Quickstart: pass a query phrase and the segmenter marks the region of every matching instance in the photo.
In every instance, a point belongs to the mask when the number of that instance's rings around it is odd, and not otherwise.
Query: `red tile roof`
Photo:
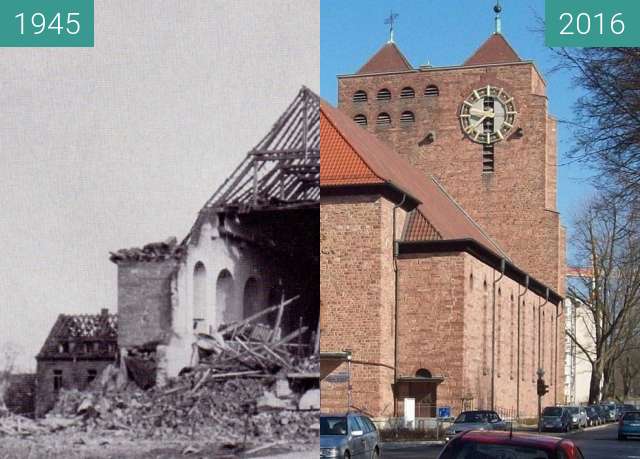
[[[418,241],[437,240],[441,240],[442,237],[429,221],[418,211],[412,211],[408,216],[405,225],[404,233],[401,240],[408,241]]]
[[[474,222],[433,177],[427,177],[414,168],[384,143],[351,120],[347,115],[324,101],[320,101],[321,123],[321,188],[343,185],[386,184],[400,190],[419,202],[418,211],[422,219],[411,215],[404,233],[414,240],[418,237],[449,239],[473,239],[487,248],[503,257],[508,257],[491,238]],[[354,155],[360,158],[360,162],[354,159]]]
[[[372,171],[343,136],[340,131],[334,127],[321,109],[320,118],[320,148],[321,156],[320,183],[322,187],[330,186],[376,184],[381,184],[385,182]]]
[[[467,59],[463,65],[469,66],[472,65],[479,65],[520,62],[521,60],[516,52],[507,41],[502,34],[494,33],[479,47],[471,57]]]
[[[394,43],[387,43],[362,66],[355,74],[365,74],[391,72],[398,71],[411,70],[412,66],[406,58]]]

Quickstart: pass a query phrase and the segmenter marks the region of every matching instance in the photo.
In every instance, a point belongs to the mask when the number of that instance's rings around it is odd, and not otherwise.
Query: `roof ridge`
[[[484,229],[484,228],[477,223],[467,212],[449,193],[439,181],[432,175],[429,176],[433,182],[443,193],[462,213],[482,234],[485,238],[493,244],[495,249],[497,249],[506,259],[510,261],[510,257]]]

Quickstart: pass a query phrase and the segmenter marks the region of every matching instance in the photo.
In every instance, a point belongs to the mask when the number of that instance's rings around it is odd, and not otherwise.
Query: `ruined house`
[[[200,210],[189,234],[179,244],[175,239],[112,253],[111,260],[118,265],[118,311],[120,323],[118,343],[123,356],[142,349],[153,349],[159,383],[193,363],[197,334],[214,334],[221,325],[244,319],[266,308],[296,296],[300,296],[279,318],[270,313],[258,319],[267,325],[277,327],[280,333],[285,334],[304,326],[308,328],[300,343],[309,351],[317,335],[319,295],[319,98],[306,88],[302,88],[291,104],[264,138],[249,153]]]
[[[92,315],[59,315],[51,331],[37,357],[35,412],[38,417],[43,415],[52,408],[61,389],[74,389],[83,390],[100,374],[105,367],[116,360],[117,348],[118,319],[116,315],[109,314],[107,309],[102,309],[100,314]]]

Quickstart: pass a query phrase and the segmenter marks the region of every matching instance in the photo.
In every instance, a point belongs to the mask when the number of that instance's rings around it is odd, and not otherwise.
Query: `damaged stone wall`
[[[154,261],[122,261],[118,263],[118,311],[120,323],[118,333],[118,345],[122,348],[144,346],[150,343],[168,343],[171,332],[171,293],[172,279],[175,274],[177,266],[177,261],[173,259]]]

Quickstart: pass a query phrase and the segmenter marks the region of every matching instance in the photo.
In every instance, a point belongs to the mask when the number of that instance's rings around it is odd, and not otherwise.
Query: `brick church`
[[[330,412],[358,409],[380,419],[404,415],[404,402],[411,399],[417,417],[434,417],[437,407],[450,406],[454,415],[465,409],[494,409],[521,417],[534,417],[537,411],[536,378],[540,368],[550,389],[543,399],[543,405],[564,402],[564,325],[562,302],[564,291],[565,235],[556,206],[557,177],[556,122],[548,112],[546,84],[534,62],[522,59],[501,34],[498,7],[495,32],[459,66],[414,68],[391,39],[354,74],[338,76],[338,109],[321,102],[321,379],[323,411]]]

